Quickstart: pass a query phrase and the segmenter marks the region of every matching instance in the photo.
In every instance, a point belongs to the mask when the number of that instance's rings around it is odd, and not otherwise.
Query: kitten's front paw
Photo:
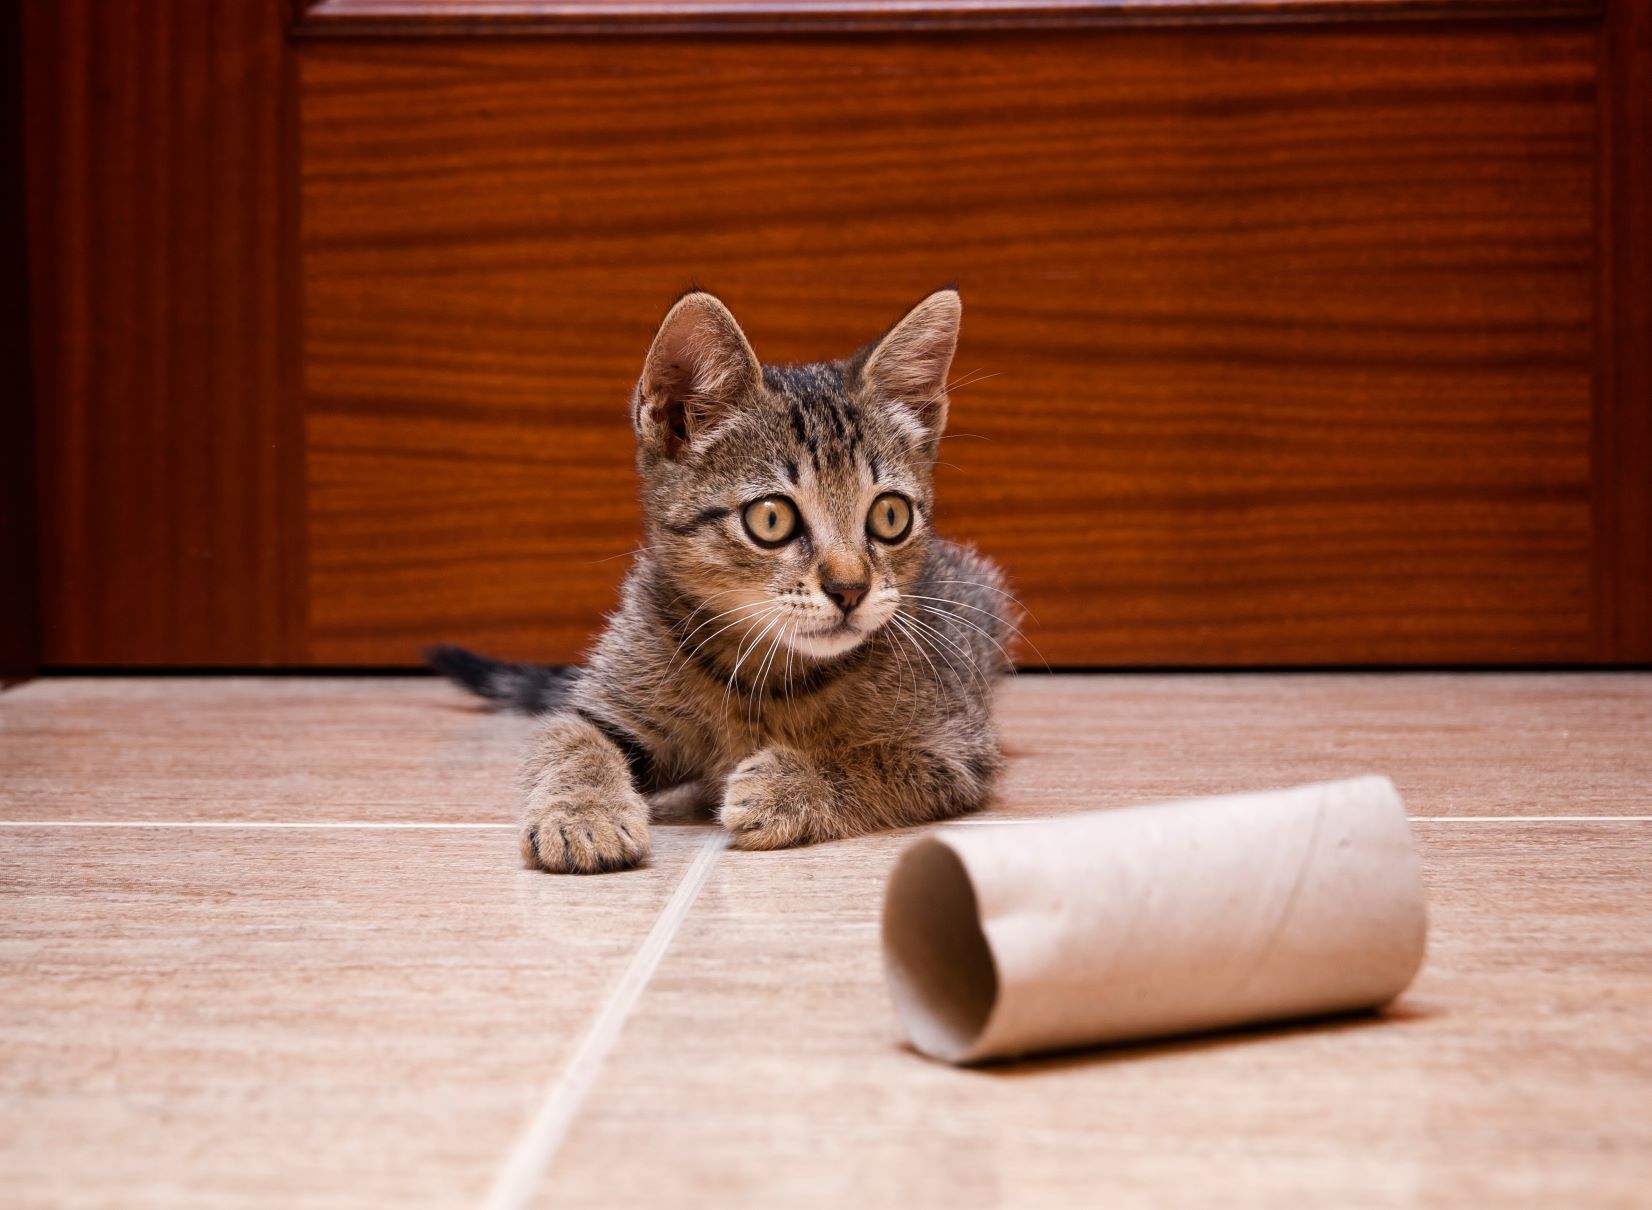
[[[535,792],[522,810],[521,850],[526,863],[553,873],[599,873],[625,869],[641,864],[649,855],[648,805],[632,790],[618,801],[589,787]]]
[[[829,837],[830,790],[813,766],[801,755],[788,749],[768,748],[755,753],[740,764],[728,778],[720,818],[736,846],[743,849],[771,849],[809,843]]]

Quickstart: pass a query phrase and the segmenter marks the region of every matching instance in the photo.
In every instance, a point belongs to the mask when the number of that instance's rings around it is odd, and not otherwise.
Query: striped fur
[[[1001,761],[990,704],[1013,626],[1013,604],[999,572],[985,557],[933,535],[933,464],[946,413],[945,380],[957,335],[958,295],[945,289],[924,300],[879,341],[844,362],[762,367],[726,307],[706,293],[685,295],[663,321],[631,403],[648,543],[624,582],[621,604],[577,679],[557,678],[545,728],[521,780],[524,858],[548,871],[593,872],[635,865],[647,857],[650,805],[699,803],[716,813],[741,848],[770,848],[832,839],[954,816],[984,804]],[[741,517],[749,502],[779,495],[792,502],[803,522],[799,534],[776,550],[749,537]],[[872,502],[890,491],[911,501],[911,532],[891,544],[867,528]],[[459,677],[488,696],[534,703],[519,669]],[[822,585],[865,594],[847,616]]]

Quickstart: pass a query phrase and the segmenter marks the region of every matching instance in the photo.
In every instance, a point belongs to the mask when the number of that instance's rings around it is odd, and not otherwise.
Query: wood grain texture
[[[40,639],[38,609],[39,588],[28,291],[28,269],[23,111],[21,13],[13,6],[0,11],[0,383],[10,396],[0,403],[0,573],[5,585],[0,591],[0,681],[30,674],[40,661]]]
[[[575,658],[607,608],[637,532],[624,401],[655,320],[673,293],[694,278],[722,292],[770,361],[846,354],[936,283],[958,278],[967,304],[957,392],[941,482],[941,527],[1007,563],[1035,618],[1024,659],[1057,665],[1590,660],[1596,649],[1591,461],[1595,296],[1596,39],[1586,27],[932,35],[920,41],[814,39],[572,41],[306,45],[302,50],[305,348],[309,470],[308,660],[401,665],[438,637],[553,661]]]
[[[891,31],[921,29],[1028,28],[1350,21],[1573,17],[1599,12],[1599,0],[559,0],[298,0],[296,31],[311,36],[407,34],[513,36],[528,33]]]
[[[878,954],[878,903],[899,842],[881,838],[788,854],[726,853],[626,1027],[624,1038],[542,1184],[536,1206],[675,1207],[1068,1207],[1107,1206],[1224,1205],[1637,1207],[1652,1181],[1652,1121],[1642,1110],[1652,1086],[1652,899],[1652,832],[1647,825],[1457,825],[1417,829],[1432,917],[1429,957],[1417,980],[1386,1015],[1069,1056],[968,1072],[925,1060],[898,1045]],[[626,1160],[647,1139],[647,1163]]]
[[[1003,688],[999,711],[1009,763],[988,818],[1043,816],[1186,797],[1266,789],[1372,773],[1390,775],[1415,816],[1652,815],[1647,790],[1652,772],[1652,675],[1642,674],[1314,674],[1021,676]]]
[[[681,875],[698,830],[663,830],[652,867],[629,879],[551,880],[519,868],[512,834],[489,832],[170,831],[29,829],[0,837],[0,1153],[10,1210],[74,1207],[458,1207],[479,1205],[505,1148],[553,1073],[560,1069]]]
[[[43,658],[47,664],[277,663],[284,653],[283,614],[293,606],[282,580],[283,408],[294,360],[283,342],[280,283],[282,256],[283,5],[277,0],[240,3],[66,0],[25,6],[36,393],[40,443]]]
[[[1614,659],[1652,662],[1652,154],[1652,0],[1612,0],[1602,35],[1602,166],[1602,333],[1601,400],[1596,469],[1602,526],[1603,601],[1609,613],[1609,648]]]
[[[1424,816],[1616,816],[1652,814],[1646,790],[1652,779],[1652,674],[1304,674],[1024,675],[1005,684],[997,702],[1009,762],[994,803],[980,818],[1011,819],[1380,773],[1393,777],[1412,814]],[[488,713],[459,691],[434,679],[236,678],[45,678],[0,696],[0,821],[495,823],[508,829],[514,821],[513,778],[534,721]]]
[[[0,818],[54,820],[362,821],[512,823],[515,811],[514,776],[535,725],[531,719],[488,714],[436,680],[371,681],[215,677],[202,679],[40,678],[5,695],[0,711]]]

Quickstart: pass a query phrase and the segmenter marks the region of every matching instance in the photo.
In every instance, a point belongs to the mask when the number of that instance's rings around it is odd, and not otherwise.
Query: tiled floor
[[[790,1206],[1407,1205],[1649,1206],[1652,1191],[1652,674],[1022,677],[1002,700],[1012,764],[995,817],[1011,818],[1382,770],[1405,794],[1425,864],[1433,928],[1425,971],[1390,1015],[960,1071],[925,1062],[897,1044],[876,953],[879,894],[906,833],[770,855],[722,851],[712,828],[659,827],[649,869],[601,878],[556,878],[520,869],[508,817],[512,765],[530,724],[476,712],[444,686],[425,680],[45,680],[0,694],[0,1207]]]

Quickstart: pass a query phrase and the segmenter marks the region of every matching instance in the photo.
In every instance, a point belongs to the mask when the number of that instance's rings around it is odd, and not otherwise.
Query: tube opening
[[[951,1061],[959,1061],[979,1037],[997,1000],[998,978],[991,951],[981,928],[975,892],[961,859],[947,844],[931,839],[918,842],[902,855],[890,879],[885,902],[883,936],[886,973],[898,1014],[913,1044],[924,1053]]]

